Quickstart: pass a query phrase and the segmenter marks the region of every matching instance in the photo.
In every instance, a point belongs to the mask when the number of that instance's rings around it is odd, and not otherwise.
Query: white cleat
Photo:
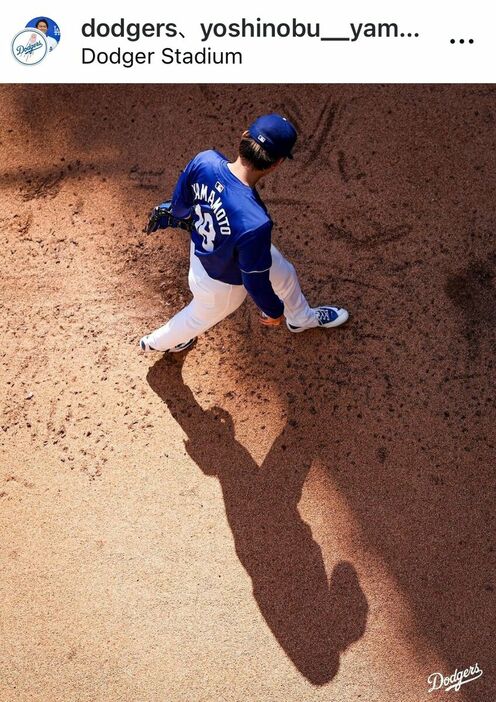
[[[156,349],[150,345],[149,340],[149,336],[144,336],[140,341],[140,347],[143,352],[148,353],[163,353],[164,351]],[[196,340],[196,336],[188,341],[177,345],[172,348],[167,350],[168,352],[175,353],[183,351],[193,345]]]

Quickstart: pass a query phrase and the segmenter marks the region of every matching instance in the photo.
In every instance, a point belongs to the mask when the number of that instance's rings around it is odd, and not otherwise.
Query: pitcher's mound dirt
[[[484,675],[454,694],[470,702],[494,702],[494,669],[494,431],[496,88],[481,86],[172,86],[51,86],[1,87],[1,363],[2,395],[0,500],[2,529],[0,695],[2,700],[130,702],[328,700],[379,702],[432,700],[427,678],[436,671],[448,675],[478,663]],[[256,114],[283,111],[301,132],[295,157],[261,185],[261,194],[275,219],[274,241],[295,264],[310,302],[340,303],[350,309],[351,321],[342,329],[295,334],[260,327],[251,302],[201,339],[185,358],[151,358],[138,353],[138,338],[174,314],[187,300],[187,239],[182,231],[166,231],[148,239],[140,232],[149,208],[169,195],[182,166],[198,151],[215,146],[232,157],[239,134]]]

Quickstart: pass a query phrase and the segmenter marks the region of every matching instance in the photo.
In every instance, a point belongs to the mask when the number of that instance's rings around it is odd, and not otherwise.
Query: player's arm
[[[281,322],[284,311],[284,306],[282,302],[275,293],[270,282],[268,271],[258,273],[242,274],[243,285],[263,314],[260,321],[266,326],[276,326]]]
[[[191,179],[195,165],[195,159],[192,159],[182,172],[175,187],[172,198],[172,213],[176,218],[187,219],[191,214],[191,210],[194,199],[194,194],[191,185]]]
[[[266,324],[270,325],[279,323],[284,311],[284,304],[275,293],[269,278],[269,273],[272,262],[270,250],[271,242],[271,231],[272,225],[269,223],[254,231],[246,233],[242,238],[237,248],[238,260],[244,286],[258,307],[266,316]]]

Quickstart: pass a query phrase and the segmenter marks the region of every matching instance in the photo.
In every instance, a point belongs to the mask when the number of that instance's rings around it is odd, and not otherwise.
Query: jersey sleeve
[[[186,218],[190,216],[194,198],[194,194],[191,185],[191,178],[195,163],[195,159],[192,159],[181,173],[173,193],[172,200],[172,213],[175,217],[182,218]]]
[[[263,272],[269,270],[272,264],[272,259],[270,250],[271,246],[271,237],[272,223],[269,222],[261,227],[253,231],[244,234],[237,246],[238,262],[241,272],[246,274]]]
[[[284,310],[284,305],[274,291],[269,276],[269,271],[272,264],[272,259],[270,250],[271,244],[271,235],[272,223],[268,223],[257,229],[244,235],[237,247],[238,263],[241,271],[243,284],[258,307],[270,317],[276,318],[282,315]]]
[[[267,315],[275,319],[281,316],[284,312],[284,304],[275,293],[269,278],[269,270],[263,272],[250,274],[242,273],[242,280],[244,286],[258,307]]]

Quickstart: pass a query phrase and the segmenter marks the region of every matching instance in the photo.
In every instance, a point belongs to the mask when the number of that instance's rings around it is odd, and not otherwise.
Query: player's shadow
[[[235,439],[232,418],[226,411],[219,408],[202,410],[182,378],[183,359],[164,355],[149,371],[147,379],[151,387],[165,403],[188,437],[185,445],[189,455],[206,475],[218,477],[222,488],[228,522],[232,531],[237,555],[252,581],[254,597],[263,616],[278,642],[300,672],[313,684],[322,685],[331,680],[338,671],[340,653],[364,634],[368,607],[354,567],[348,562],[338,562],[328,580],[320,547],[312,537],[310,528],[301,517],[297,507],[313,456],[309,451],[302,461],[302,442],[307,443],[302,435],[288,423],[259,468],[245,448]]]

